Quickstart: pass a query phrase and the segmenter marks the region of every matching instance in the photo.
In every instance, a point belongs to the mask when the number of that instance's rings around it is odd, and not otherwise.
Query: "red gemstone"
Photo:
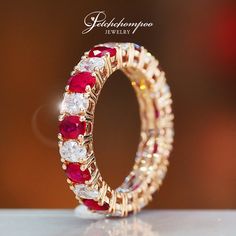
[[[91,49],[88,56],[91,57],[100,57],[105,56],[106,53],[109,53],[110,55],[110,57],[112,57],[116,55],[116,50],[115,48],[111,48],[103,46],[97,46],[99,47],[95,47]]]
[[[155,141],[153,148],[153,153],[157,153],[158,149],[158,145]]]
[[[85,132],[86,128],[86,122],[81,122],[79,116],[67,116],[60,122],[59,129],[61,134],[63,138],[68,139],[75,139],[81,134],[82,136]]]
[[[100,211],[104,211],[109,209],[109,204],[107,203],[105,203],[101,206],[98,204],[99,203],[91,199],[84,199],[83,202],[89,209],[94,210]]]
[[[80,165],[78,164],[73,163],[69,163],[65,171],[68,178],[72,181],[76,183],[82,184],[91,179],[91,177],[90,173],[88,169],[85,169],[83,172],[80,168]]]
[[[153,101],[153,105],[155,118],[159,118],[159,111],[155,102],[156,101]]]
[[[88,85],[92,88],[95,85],[96,81],[96,77],[94,76],[89,72],[81,72],[73,76],[71,76],[68,82],[69,88],[69,90],[73,92],[84,93],[86,92],[86,88]]]

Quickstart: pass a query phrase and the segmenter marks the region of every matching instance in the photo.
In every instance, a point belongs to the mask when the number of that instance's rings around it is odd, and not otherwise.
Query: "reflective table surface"
[[[93,216],[84,216],[81,219],[81,213],[79,209],[76,215],[74,210],[23,210],[0,210],[0,235],[15,236],[35,236],[61,236],[59,235],[68,236],[106,236],[140,236],[142,235],[147,236],[186,235],[190,236],[194,235],[199,236],[207,235],[222,236],[236,236],[236,211],[230,210],[213,210],[209,211],[199,210],[145,210],[134,216],[122,219],[110,219]]]

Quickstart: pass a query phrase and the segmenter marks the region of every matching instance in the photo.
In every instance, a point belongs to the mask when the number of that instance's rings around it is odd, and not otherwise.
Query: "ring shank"
[[[109,43],[98,47],[100,51],[105,48],[110,47],[110,51],[103,56],[99,62],[103,62],[104,66],[100,68],[94,68],[92,75],[96,77],[96,82],[92,88],[89,86],[83,98],[89,97],[89,105],[78,114],[82,116],[86,123],[86,132],[83,136],[78,138],[79,145],[85,146],[88,154],[86,160],[79,161],[80,171],[89,171],[91,178],[85,181],[82,187],[74,182],[69,178],[67,180],[71,188],[75,193],[77,198],[81,203],[93,205],[93,210],[98,212],[115,216],[125,216],[132,212],[136,212],[145,206],[152,199],[152,195],[161,185],[166,173],[168,164],[168,157],[172,148],[173,136],[173,117],[171,106],[172,100],[168,85],[167,85],[164,72],[159,69],[157,60],[144,48],[132,43]],[[140,140],[136,154],[135,161],[133,168],[119,188],[113,189],[104,181],[98,169],[96,162],[93,145],[93,128],[95,107],[103,86],[112,73],[117,70],[122,70],[130,80],[136,94],[139,105],[141,128]],[[94,61],[96,57],[92,58],[87,58],[89,53],[85,53],[82,63]],[[72,73],[74,75],[81,72],[81,61]],[[68,167],[68,160],[62,159],[64,170]],[[80,187],[80,192],[76,191],[76,187]],[[83,194],[80,193],[83,186]],[[90,200],[84,197],[89,196]],[[111,55],[115,50],[115,55]],[[63,113],[63,117],[68,115]],[[93,196],[91,198],[91,191]]]
[[[158,63],[154,57],[151,57],[151,62],[146,66],[143,62],[143,67],[140,69],[140,61],[142,58],[134,56],[133,60],[129,59],[130,55],[134,55],[136,53],[128,53],[127,64],[123,63],[121,69],[130,80],[133,87],[136,93],[139,105],[141,125],[140,143],[139,143],[134,165],[132,170],[120,187],[111,191],[115,196],[120,198],[118,202],[111,211],[113,212],[122,211],[121,214],[126,214],[130,211],[138,211],[150,201],[152,193],[156,191],[160,186],[167,170],[168,160],[169,153],[171,149],[171,144],[173,140],[172,135],[172,131],[173,125],[172,121],[173,117],[171,107],[172,100],[165,77],[164,72],[161,72],[158,67]],[[127,197],[127,207],[124,203],[124,196]],[[163,93],[163,87],[165,91]],[[142,48],[141,50],[146,50]]]
[[[136,94],[139,105],[141,125],[140,143],[139,143],[134,165],[132,170],[123,183],[117,190],[119,192],[123,192],[132,194],[139,188],[141,189],[139,194],[137,194],[137,198],[145,199],[142,204],[145,205],[151,198],[151,194],[158,189],[161,183],[167,169],[169,152],[160,154],[157,149],[159,143],[167,145],[167,143],[163,143],[159,134],[165,132],[159,124],[158,119],[160,114],[170,113],[171,109],[170,104],[164,109],[158,109],[158,101],[156,98],[157,93],[153,89],[153,83],[139,68],[131,67],[126,67],[123,71],[130,80]],[[153,81],[158,80],[165,83],[164,73],[161,71],[158,78],[153,77]],[[170,130],[174,127],[171,121],[166,127]],[[161,90],[159,95],[161,98]],[[172,138],[168,141],[172,142]],[[168,98],[172,97],[169,94]],[[143,184],[143,191],[142,189]]]

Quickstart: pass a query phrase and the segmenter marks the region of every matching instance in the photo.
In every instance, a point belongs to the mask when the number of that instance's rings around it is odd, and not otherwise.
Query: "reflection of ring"
[[[161,184],[167,170],[169,152],[172,148],[173,134],[173,116],[171,108],[171,95],[164,74],[158,67],[158,61],[144,48],[132,43],[107,43],[95,47],[84,55],[79,63],[74,69],[66,87],[66,92],[61,106],[59,144],[64,169],[68,178],[67,180],[79,201],[84,204],[91,210],[108,215],[117,216],[125,216],[130,212],[136,212],[146,205],[151,199],[152,193],[156,191]],[[135,162],[133,169],[119,188],[112,190],[102,178],[96,164],[93,149],[92,137],[95,107],[98,97],[105,82],[112,73],[117,69],[121,69],[130,79],[133,86],[136,92],[140,108],[141,126],[141,135]]]
[[[117,221],[105,219],[93,222],[85,229],[84,236],[99,235],[120,236],[138,235],[153,236],[157,236],[159,235],[157,231],[153,232],[152,225],[148,222],[136,217],[132,217],[127,219],[127,218],[120,220]]]

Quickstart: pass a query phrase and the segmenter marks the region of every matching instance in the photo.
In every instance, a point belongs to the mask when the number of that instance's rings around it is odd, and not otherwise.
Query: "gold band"
[[[60,123],[59,144],[61,159],[63,163],[63,168],[66,172],[69,185],[76,195],[77,199],[91,210],[107,215],[116,216],[126,216],[131,212],[136,212],[145,206],[152,198],[152,194],[159,189],[167,170],[168,162],[168,157],[172,148],[173,136],[173,117],[171,106],[172,101],[170,92],[166,80],[164,72],[159,69],[157,60],[144,48],[132,43],[108,43],[98,45],[89,51],[85,53],[81,60],[75,68],[68,83],[62,104],[59,119]],[[100,93],[104,84],[110,75],[118,69],[122,70],[129,78],[135,90],[140,107],[141,129],[140,141],[136,155],[134,167],[121,186],[114,190],[104,181],[97,167],[93,149],[93,127],[95,107]]]

